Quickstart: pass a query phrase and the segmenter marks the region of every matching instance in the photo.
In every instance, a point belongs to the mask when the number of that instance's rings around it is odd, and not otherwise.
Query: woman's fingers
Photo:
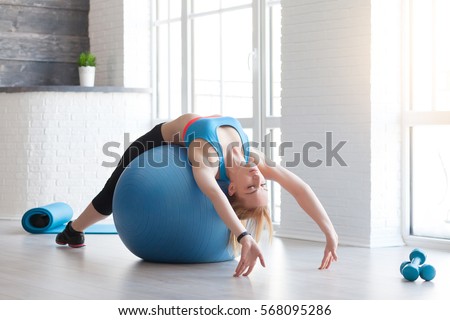
[[[265,267],[266,267],[263,255],[262,256],[262,252],[258,257],[262,266]]]
[[[336,253],[337,252],[332,252],[333,260],[333,261],[337,262],[338,261],[338,257]]]
[[[247,263],[245,259],[241,256],[240,262],[239,263],[235,271],[235,272],[234,276],[238,277],[244,273],[247,268]]]
[[[337,261],[337,257],[336,253],[332,252],[327,252],[324,256],[324,257],[320,266],[319,269],[328,269],[331,265],[332,262]]]
[[[235,277],[239,277],[240,275],[247,276],[253,271],[254,267],[256,264],[256,258],[254,262],[248,262],[244,259],[241,258],[241,259],[235,271],[234,275]],[[262,254],[261,253],[257,256],[257,260],[259,257],[260,262],[263,267],[266,267],[265,262]]]
[[[254,263],[253,265],[250,265],[247,270],[247,272],[242,275],[244,276],[248,276],[252,271],[254,267]]]

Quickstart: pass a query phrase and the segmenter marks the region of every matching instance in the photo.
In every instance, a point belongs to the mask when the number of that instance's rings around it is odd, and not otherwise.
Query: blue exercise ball
[[[230,233],[227,227],[215,211],[211,202],[199,189],[193,177],[192,169],[187,156],[187,149],[183,147],[170,145],[165,145],[148,150],[133,160],[120,177],[115,190],[113,200],[113,216],[117,231],[123,243],[131,252],[145,261],[169,263],[203,263],[227,261],[234,258],[232,251],[228,245]]]

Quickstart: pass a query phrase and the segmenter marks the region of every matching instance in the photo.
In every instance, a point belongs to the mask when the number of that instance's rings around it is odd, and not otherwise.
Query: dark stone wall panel
[[[89,8],[89,0],[0,0],[0,86],[34,86],[57,85],[79,85],[77,59],[80,52],[89,50],[88,22]]]
[[[88,38],[84,37],[60,36],[51,35],[11,33],[0,33],[0,59],[5,60],[17,61],[18,60],[46,62],[57,62],[76,63],[80,52],[89,49],[89,43]]]
[[[0,82],[2,86],[15,87],[27,86],[66,85],[79,85],[79,79],[77,66],[73,64],[48,62],[38,62],[16,61],[9,62],[6,64],[0,59]]]
[[[55,8],[73,10],[85,11],[89,11],[89,0],[0,0],[0,5],[6,5],[25,6],[47,8]]]
[[[40,7],[22,7],[7,5],[0,5],[0,32],[24,33],[52,34],[57,35],[88,36],[88,17],[86,12],[80,11],[55,9]]]

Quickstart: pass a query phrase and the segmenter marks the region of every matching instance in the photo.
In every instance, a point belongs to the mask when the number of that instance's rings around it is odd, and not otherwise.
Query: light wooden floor
[[[450,295],[450,253],[427,249],[429,262],[437,268],[437,276],[433,282],[416,281],[411,283],[403,280],[398,270],[401,262],[406,259],[411,249],[407,247],[373,249],[350,247],[339,247],[340,260],[330,270],[322,271],[317,270],[323,249],[322,244],[276,238],[271,246],[263,245],[267,265],[266,269],[259,267],[248,277],[232,278],[236,261],[212,264],[182,265],[155,264],[142,261],[126,250],[117,235],[87,235],[87,246],[81,249],[73,249],[54,245],[54,235],[31,235],[22,230],[19,221],[0,221],[0,241],[2,245],[0,257],[0,299],[200,299],[321,299],[448,299]]]

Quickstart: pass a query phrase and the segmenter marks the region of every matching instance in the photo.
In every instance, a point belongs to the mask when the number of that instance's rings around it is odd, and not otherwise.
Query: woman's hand
[[[240,242],[242,246],[241,253],[241,257],[238,265],[235,271],[234,277],[239,277],[240,275],[247,276],[251,273],[259,258],[261,265],[265,268],[265,264],[263,256],[255,240],[249,235],[242,238]]]
[[[320,269],[327,269],[330,267],[331,263],[337,261],[338,257],[337,254],[338,238],[337,234],[334,234],[326,238],[326,244],[324,252],[324,256],[321,264],[319,268]]]

